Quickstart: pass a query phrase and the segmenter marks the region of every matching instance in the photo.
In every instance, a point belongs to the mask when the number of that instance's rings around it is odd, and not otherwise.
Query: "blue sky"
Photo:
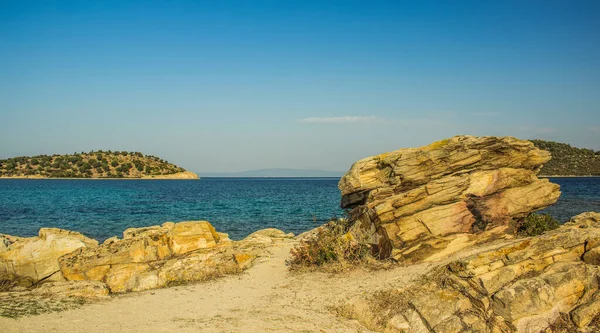
[[[386,151],[416,146],[459,134],[511,136],[548,139],[600,150],[600,1],[186,1],[0,1],[0,157],[107,149],[139,151],[160,156],[195,172],[232,171],[266,168],[307,168],[346,171],[355,160]]]

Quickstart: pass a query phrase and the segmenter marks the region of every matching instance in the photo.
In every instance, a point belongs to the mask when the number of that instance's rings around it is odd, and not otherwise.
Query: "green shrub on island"
[[[548,231],[556,229],[560,226],[560,223],[549,214],[535,214],[533,213],[528,215],[525,219],[516,223],[515,228],[515,234],[523,236],[535,236],[543,234]]]
[[[600,151],[595,151],[590,149],[573,147],[569,144],[540,140],[529,140],[538,148],[549,151],[552,155],[552,159],[544,165],[539,174],[546,176],[579,176],[600,175]]]
[[[0,177],[32,177],[69,178],[139,178],[150,175],[168,175],[187,171],[182,168],[151,155],[145,155],[139,152],[130,153],[125,151],[115,152],[98,150],[86,153],[77,153],[65,155],[41,155],[30,157],[22,156],[0,160]]]

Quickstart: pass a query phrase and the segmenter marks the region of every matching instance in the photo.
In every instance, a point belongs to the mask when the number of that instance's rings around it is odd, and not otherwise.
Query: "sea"
[[[161,224],[168,221],[208,220],[218,231],[228,233],[231,239],[238,240],[257,230],[272,227],[297,234],[314,228],[333,218],[343,216],[344,212],[339,208],[340,194],[337,185],[339,178],[204,178],[200,180],[131,180],[0,179],[0,233],[18,236],[35,236],[41,227],[53,227],[77,231],[101,241],[113,236],[121,236],[124,230],[131,227],[141,227]],[[575,178],[549,178],[553,182],[561,185],[562,195],[556,204],[541,211],[550,214],[562,222],[577,214],[587,211],[600,211],[600,178],[590,177]]]

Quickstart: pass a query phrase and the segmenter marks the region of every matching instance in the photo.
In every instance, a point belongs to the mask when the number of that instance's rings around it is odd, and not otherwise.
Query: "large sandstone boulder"
[[[598,287],[600,276],[600,266],[596,263],[585,262],[586,254],[600,249],[600,213],[586,213],[577,216],[564,226],[543,236],[513,241],[501,247],[459,260],[433,270],[414,284],[400,289],[384,290],[365,298],[360,297],[349,304],[345,310],[347,316],[358,319],[372,329],[387,332],[443,332],[447,333],[468,332],[597,332],[600,328],[600,292]]]
[[[217,275],[240,270],[235,260],[231,242],[226,234],[216,232],[210,223],[205,221],[189,221],[180,223],[167,222],[162,225],[143,228],[132,228],[125,230],[123,239],[110,239],[97,248],[83,248],[60,258],[60,269],[67,280],[85,280],[100,281],[105,282],[112,293],[145,290],[169,285],[201,280]]]
[[[543,164],[551,159],[550,153],[536,148],[531,142],[510,138],[458,136],[419,148],[402,149],[357,161],[339,182],[342,208],[350,209],[350,219],[356,227],[371,234],[374,254],[382,258],[392,257],[405,261],[425,260],[432,257],[444,256],[476,243],[504,236],[512,221],[524,218],[531,212],[542,209],[554,203],[560,195],[559,186],[535,176]]]
[[[15,237],[7,235],[0,235],[0,275],[14,276],[21,283],[27,286],[43,281],[47,282],[52,281],[65,281],[60,271],[58,260],[61,256],[83,248],[94,248],[98,245],[97,241],[86,237],[80,233],[54,228],[41,228],[37,237],[25,238]]]
[[[122,240],[114,236],[101,244],[78,233],[59,229],[41,229],[38,237],[24,238],[0,234],[0,289],[36,296],[50,295],[91,298],[113,293],[144,290],[202,280],[238,272],[251,266],[254,260],[263,254],[269,246],[286,241],[293,241],[293,234],[288,234],[276,229],[266,229],[255,232],[242,241],[232,242],[226,234],[217,232],[208,221],[187,221],[178,223],[168,222],[158,226],[125,229]],[[25,290],[37,283],[36,290]]]

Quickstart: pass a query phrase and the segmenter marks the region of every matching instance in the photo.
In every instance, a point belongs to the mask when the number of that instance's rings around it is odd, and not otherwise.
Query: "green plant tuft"
[[[535,214],[531,213],[526,218],[519,222],[515,226],[515,234],[523,236],[535,236],[540,235],[548,231],[553,230],[559,227],[560,223],[549,214]]]
[[[383,263],[375,259],[371,254],[371,247],[367,233],[352,227],[347,219],[334,219],[315,230],[312,235],[305,237],[296,247],[291,250],[291,259],[287,262],[291,270],[311,269],[320,268],[332,272],[343,271],[354,267],[361,266],[369,268],[383,268],[387,263]]]

